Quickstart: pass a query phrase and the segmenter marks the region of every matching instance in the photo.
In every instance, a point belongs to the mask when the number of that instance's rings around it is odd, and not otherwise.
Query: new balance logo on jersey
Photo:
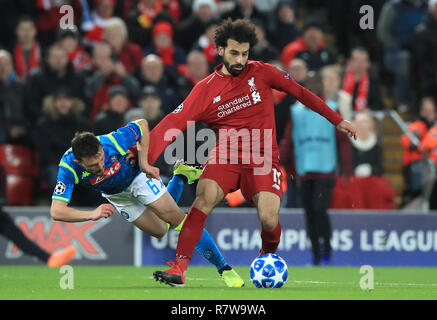
[[[219,102],[221,100],[221,96],[216,96],[218,97],[214,97],[213,100],[213,104]]]
[[[260,93],[256,91],[254,92],[252,92],[252,94],[253,104],[257,104],[255,103],[261,102],[261,100]]]

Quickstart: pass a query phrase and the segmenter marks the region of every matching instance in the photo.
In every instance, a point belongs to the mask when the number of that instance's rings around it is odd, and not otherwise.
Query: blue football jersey
[[[60,160],[57,181],[52,197],[52,199],[59,200],[69,203],[71,198],[75,184],[83,184],[91,187],[102,193],[109,194],[115,194],[121,192],[130,185],[135,178],[140,172],[138,164],[131,165],[126,159],[126,152],[140,140],[143,135],[142,129],[138,121],[134,121],[119,129],[106,135],[97,136],[102,145],[105,157],[105,174],[102,176],[97,176],[88,172],[74,161],[75,159],[71,148],[67,150]]]

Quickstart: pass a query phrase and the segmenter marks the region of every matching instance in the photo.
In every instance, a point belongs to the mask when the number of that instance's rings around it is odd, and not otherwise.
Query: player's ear
[[[225,48],[221,46],[219,46],[218,49],[218,54],[223,57],[224,55]]]

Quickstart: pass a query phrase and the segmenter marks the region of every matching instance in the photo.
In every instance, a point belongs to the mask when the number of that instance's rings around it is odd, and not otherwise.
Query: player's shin
[[[278,221],[278,223],[275,229],[271,230],[267,230],[263,228],[262,227],[261,233],[262,245],[261,254],[268,253],[275,253],[279,244],[280,240],[281,232],[281,225]]]
[[[221,270],[223,268],[227,265],[225,259],[218,248],[215,242],[210,235],[206,229],[203,230],[201,238],[195,247],[200,254],[211,263],[216,266],[217,270]],[[173,176],[172,180],[168,183],[167,189],[170,194],[176,202],[180,199],[185,183],[181,177],[177,176]],[[185,221],[186,217],[174,230],[181,232],[180,231]]]
[[[201,238],[195,247],[198,252],[206,259],[212,264],[216,266],[217,270],[221,270],[223,268],[227,265],[225,259],[218,248],[215,242],[210,235],[206,229],[203,229],[203,232]]]
[[[193,206],[190,210],[181,230],[176,251],[176,263],[185,271],[187,268],[193,252],[195,246],[199,241],[201,239],[204,225],[207,215],[201,211],[194,207]]]
[[[212,264],[216,266],[217,270],[221,270],[223,268],[227,265],[225,259],[221,253],[215,242],[206,229],[203,229],[202,235],[200,239],[195,248],[200,254]],[[187,217],[187,215],[182,222],[174,229],[180,232],[183,225]]]

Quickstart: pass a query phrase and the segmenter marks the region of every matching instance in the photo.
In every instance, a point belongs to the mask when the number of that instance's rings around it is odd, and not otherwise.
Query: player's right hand
[[[341,131],[349,135],[349,137],[354,138],[354,140],[357,140],[358,136],[357,135],[357,131],[354,125],[350,122],[346,120],[344,120],[338,124],[336,128]]]
[[[101,205],[91,212],[90,220],[96,221],[102,218],[107,218],[113,215],[115,211],[115,209],[113,205],[109,204],[103,204]]]
[[[157,180],[160,180],[160,172],[159,168],[149,165],[144,165],[146,166],[141,166],[141,171],[145,173],[148,179],[149,178],[153,178]]]

